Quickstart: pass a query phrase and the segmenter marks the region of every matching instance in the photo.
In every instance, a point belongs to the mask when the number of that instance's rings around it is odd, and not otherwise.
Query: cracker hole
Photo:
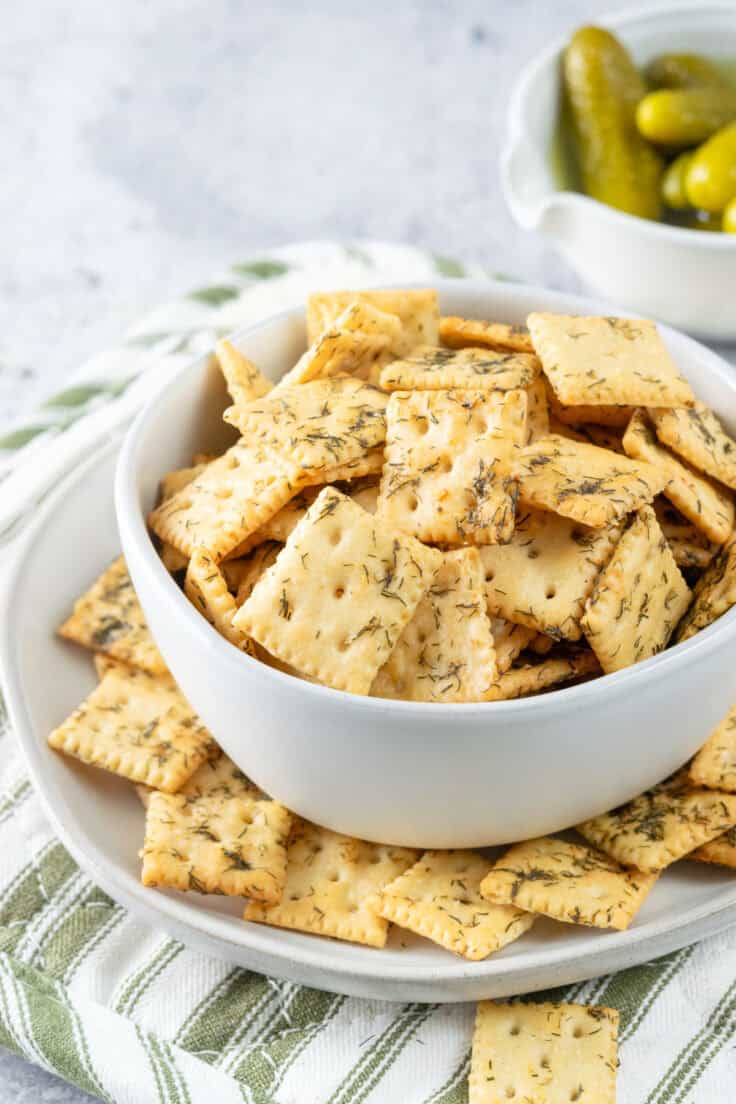
[[[239,460],[235,457],[228,457],[228,468],[232,470],[238,468],[240,464]]]
[[[409,510],[413,512],[417,510],[419,503],[417,497],[414,495],[412,495],[409,500],[408,505]]]
[[[520,1033],[520,1026],[517,1024],[513,1024],[510,1029],[510,1036],[518,1036]]]
[[[582,1093],[582,1089],[579,1085],[571,1091],[569,1100],[573,1101],[577,1101],[581,1097]]]
[[[232,488],[226,487],[218,488],[214,493],[216,498],[221,499],[226,499],[232,496]]]
[[[487,583],[493,581],[495,573],[491,570],[487,570],[485,577]]]
[[[340,599],[344,596],[345,592],[344,587],[339,586],[334,589],[334,596],[336,599]]]
[[[334,530],[330,535],[330,542],[332,546],[336,546],[340,542],[342,534],[340,530]]]
[[[540,1068],[547,1070],[550,1068],[550,1060],[548,1056],[544,1055],[540,1060]]]
[[[572,1033],[574,1038],[580,1038],[583,1036],[583,1032],[582,1027],[576,1026]]]
[[[516,1089],[512,1086],[507,1086],[505,1093],[506,1098],[510,1099],[516,1096]]]
[[[474,427],[480,435],[484,433],[488,430],[488,424],[485,418],[477,417],[479,418],[474,419]]]
[[[329,877],[329,881],[335,883],[333,882],[338,882],[340,880],[340,876],[339,872],[333,872]]]
[[[453,465],[452,460],[448,457],[444,457],[440,460],[439,467],[439,471],[446,474],[452,471]]]
[[[545,594],[546,599],[553,599],[556,595],[556,588],[553,584],[547,587]]]

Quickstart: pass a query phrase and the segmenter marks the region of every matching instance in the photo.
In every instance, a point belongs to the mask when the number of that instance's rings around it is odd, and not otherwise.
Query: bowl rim
[[[139,460],[151,422],[158,417],[160,405],[174,394],[188,375],[204,368],[212,356],[211,350],[184,365],[153,392],[126,432],[116,467],[114,488],[115,510],[123,548],[130,542],[138,553],[138,564],[173,617],[185,623],[201,653],[229,670],[235,680],[249,665],[277,694],[280,688],[314,697],[325,708],[345,706],[372,711],[376,715],[392,713],[431,716],[435,719],[457,717],[505,720],[518,715],[532,720],[539,712],[564,711],[576,704],[601,706],[620,693],[633,693],[643,680],[654,678],[662,682],[692,658],[701,659],[736,637],[736,605],[693,637],[633,666],[581,683],[526,698],[487,702],[449,703],[414,702],[360,695],[300,679],[258,661],[227,641],[194,608],[155,552],[138,499],[136,486]],[[581,313],[615,313],[615,308],[589,298],[526,284],[474,279],[438,279],[432,282],[437,291],[464,289],[470,295],[491,295],[512,301],[518,296],[538,296],[546,303],[558,301],[559,309]],[[736,375],[724,359],[696,340],[664,324],[657,323],[663,334],[683,344],[736,394]],[[305,316],[305,307],[290,307],[228,336],[236,345],[259,330]],[[377,283],[379,288],[416,288],[418,281]]]
[[[588,210],[602,218],[610,220],[613,227],[638,228],[642,235],[664,243],[688,245],[701,252],[736,250],[736,235],[722,232],[710,232],[677,226],[633,215],[609,206],[583,193],[568,189],[551,188],[533,203],[536,222],[551,208]],[[509,166],[515,151],[528,141],[525,122],[528,100],[541,73],[553,64],[557,64],[569,40],[569,35],[558,37],[531,58],[523,67],[512,88],[507,111],[507,132],[501,155],[502,186],[512,213],[518,203]],[[701,18],[707,13],[728,15],[736,30],[736,8],[731,0],[711,0],[701,5],[685,0],[676,0],[670,3],[655,3],[602,14],[594,20],[594,24],[613,29],[631,27],[659,16],[688,15]]]

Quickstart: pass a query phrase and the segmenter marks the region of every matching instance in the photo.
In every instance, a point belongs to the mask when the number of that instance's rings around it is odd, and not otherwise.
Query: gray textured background
[[[397,239],[482,262],[489,268],[564,287],[575,286],[571,275],[539,242],[516,231],[501,201],[496,171],[508,91],[521,65],[552,38],[623,4],[596,0],[342,0],[240,0],[6,0],[0,25],[0,132],[4,161],[0,179],[0,421],[28,406],[82,360],[118,338],[123,328],[156,302],[203,283],[223,266],[253,251],[308,237]],[[0,1051],[0,1103],[75,1104],[92,1098]]]

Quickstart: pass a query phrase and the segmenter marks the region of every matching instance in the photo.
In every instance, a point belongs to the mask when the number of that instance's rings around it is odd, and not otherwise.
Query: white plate
[[[86,767],[47,749],[46,736],[94,686],[95,678],[89,655],[53,635],[77,596],[120,551],[111,495],[117,447],[114,443],[67,480],[43,508],[22,545],[10,577],[0,639],[8,707],[34,783],[54,829],[81,867],[111,896],[139,916],[199,950],[255,970],[338,992],[387,1000],[452,1001],[502,996],[574,982],[630,966],[683,946],[736,922],[736,879],[725,870],[684,862],[664,874],[629,930],[623,933],[598,932],[543,920],[517,942],[484,962],[470,963],[395,928],[386,949],[380,951],[243,922],[241,901],[146,889],[140,885],[138,852],[143,834],[143,810],[131,785],[100,770]]]

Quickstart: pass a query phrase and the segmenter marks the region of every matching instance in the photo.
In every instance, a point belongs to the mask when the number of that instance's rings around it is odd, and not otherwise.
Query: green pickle
[[[730,201],[725,208],[722,217],[722,230],[727,233],[736,234],[736,198]]]
[[[679,155],[667,168],[662,176],[661,187],[662,198],[665,205],[674,210],[680,211],[692,207],[686,191],[686,174],[693,156],[692,152],[686,152]]]
[[[688,229],[701,231],[718,232],[722,231],[722,219],[720,215],[716,215],[706,211],[689,209],[685,211],[673,211],[666,221],[673,225]]]
[[[701,87],[678,90],[664,89],[650,93],[643,98],[636,109],[636,121],[640,134],[651,143],[675,149],[696,145],[704,141],[721,128],[736,118],[736,90],[722,87]]]
[[[655,89],[682,89],[705,86],[723,87],[724,81],[721,73],[717,66],[701,55],[684,53],[666,53],[655,58],[646,66],[645,75],[648,84]]]
[[[722,212],[726,206],[736,195],[736,122],[719,131],[700,147],[694,154],[686,175],[686,189],[692,205],[714,213]]]
[[[594,27],[583,27],[575,33],[564,54],[563,69],[565,92],[569,104],[584,192],[596,199],[627,213],[656,220],[661,214],[660,180],[663,164],[661,159],[638,134],[635,124],[636,106],[646,90],[643,79],[622,44],[608,31]]]

